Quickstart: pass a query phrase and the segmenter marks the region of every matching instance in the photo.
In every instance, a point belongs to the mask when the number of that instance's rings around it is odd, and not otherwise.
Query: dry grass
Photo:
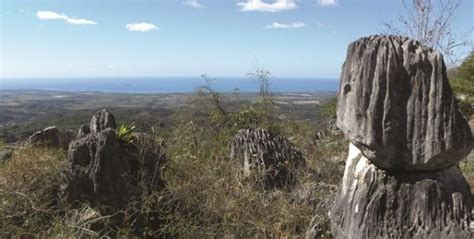
[[[2,232],[15,235],[44,233],[50,229],[52,220],[60,211],[58,207],[59,203],[57,194],[60,181],[60,170],[63,165],[64,152],[45,148],[19,148],[15,150],[11,160],[0,165],[0,227]]]
[[[168,138],[167,152],[170,162],[165,174],[166,190],[143,196],[140,200],[132,203],[122,213],[124,220],[118,225],[111,222],[111,216],[103,215],[86,205],[75,209],[65,209],[59,202],[58,192],[61,181],[61,171],[65,166],[66,157],[63,151],[40,148],[21,148],[15,150],[12,160],[0,166],[0,230],[5,235],[36,235],[42,237],[78,238],[108,235],[120,237],[150,237],[169,236],[183,238],[233,237],[238,238],[290,238],[303,236],[314,215],[319,215],[316,219],[325,230],[329,230],[327,213],[342,173],[340,163],[333,162],[331,158],[344,152],[344,143],[337,143],[338,139],[329,138],[323,142],[316,142],[309,125],[301,124],[291,126],[284,124],[278,129],[305,152],[309,168],[297,171],[297,183],[291,186],[269,190],[264,190],[256,184],[241,179],[238,163],[229,161],[227,143],[231,133],[202,127],[188,122],[176,127]],[[325,237],[330,237],[327,231]]]

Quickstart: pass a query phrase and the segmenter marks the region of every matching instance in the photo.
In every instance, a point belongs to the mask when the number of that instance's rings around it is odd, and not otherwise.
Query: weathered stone
[[[305,160],[301,152],[289,141],[283,137],[264,129],[246,129],[240,131],[235,135],[230,144],[231,148],[231,152],[230,159],[242,163],[243,176],[248,177],[255,175],[266,186],[280,186],[289,183],[292,179],[291,170],[305,165]]]
[[[467,122],[460,114],[446,75],[446,68],[441,55],[429,48],[424,47],[416,41],[407,38],[395,36],[372,36],[359,39],[349,45],[346,61],[343,66],[338,99],[337,124],[351,142],[361,149],[365,156],[380,168],[402,170],[430,170],[446,168],[456,163],[469,153],[472,147],[472,136]]]
[[[65,193],[66,200],[70,202],[76,200],[81,201],[85,199],[97,207],[103,212],[110,213],[115,209],[120,208],[126,204],[134,194],[132,193],[133,189],[130,184],[131,179],[130,170],[130,163],[126,156],[126,152],[121,146],[116,136],[115,130],[111,129],[106,129],[95,134],[91,134],[70,144],[68,155],[70,164],[70,168]]]
[[[54,126],[50,126],[41,131],[36,132],[28,138],[28,143],[31,145],[39,145],[44,146],[59,147],[60,145],[59,134],[59,130]]]
[[[106,128],[95,133],[91,133],[70,143],[68,154],[69,162],[69,167],[64,173],[64,182],[61,190],[63,199],[66,203],[76,205],[76,203],[87,202],[104,214],[111,214],[122,208],[129,202],[143,193],[150,192],[164,187],[162,175],[163,166],[166,160],[162,145],[157,143],[150,137],[144,134],[135,134],[132,142],[123,142],[118,139],[116,131],[111,128]]]
[[[67,130],[65,131],[60,131],[59,134],[59,144],[61,148],[68,149],[69,145],[69,144],[74,138],[74,131],[72,130]]]
[[[333,237],[339,238],[473,238],[469,228],[471,217],[472,201],[470,189],[458,167],[454,166],[445,169],[429,172],[389,172],[378,168],[367,159],[355,145],[351,144],[344,174],[343,182],[330,214]]]
[[[97,111],[93,116],[90,123],[90,129],[91,133],[96,133],[107,128],[110,128],[115,129],[116,127],[115,118],[108,110],[104,109],[103,110]]]
[[[76,138],[79,139],[84,137],[88,135],[91,131],[89,125],[84,124],[80,124],[82,125],[80,126],[78,131],[77,136]]]

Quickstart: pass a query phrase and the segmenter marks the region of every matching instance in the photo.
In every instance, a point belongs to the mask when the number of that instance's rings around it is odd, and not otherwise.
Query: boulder
[[[39,131],[38,131],[31,135],[28,139],[28,144],[33,145],[49,146],[54,147],[60,147],[59,130],[55,127],[57,126],[51,126]]]
[[[136,193],[137,189],[131,185],[132,177],[130,170],[130,160],[126,157],[126,153],[116,136],[115,130],[111,129],[106,129],[78,140],[71,143],[69,148],[68,155],[70,166],[68,181],[65,187],[66,195],[66,200],[72,202],[76,200],[80,201],[84,199],[100,209],[100,211],[106,213],[111,213],[115,210],[124,206]]]
[[[458,110],[456,101],[448,82],[445,66],[442,55],[429,48],[423,46],[417,41],[397,36],[372,36],[362,38],[350,44],[347,53],[347,57],[342,69],[337,111],[337,125],[351,142],[359,148],[365,156],[379,168],[409,171],[442,169],[454,165],[472,150],[472,137],[469,126],[466,121]]]
[[[70,143],[68,154],[68,167],[64,174],[64,180],[61,190],[63,201],[73,206],[85,202],[96,208],[103,214],[110,214],[124,208],[127,203],[145,193],[163,188],[162,172],[163,166],[166,161],[166,157],[163,151],[163,145],[155,142],[153,138],[145,134],[134,134],[132,142],[125,142],[120,140],[115,129],[108,127],[87,135]],[[108,111],[109,117],[114,118]],[[92,122],[97,117],[94,115]]]
[[[110,128],[115,129],[116,127],[115,119],[113,115],[107,110],[106,109],[102,109],[102,110],[96,112],[93,116],[90,123],[90,132],[92,133],[96,133],[107,128]]]
[[[343,181],[330,214],[332,231],[334,238],[464,238],[472,238],[471,232],[469,228],[471,221],[472,199],[470,189],[458,167],[454,166],[440,170],[428,172],[389,172],[379,168],[370,162],[355,145],[350,144],[349,155],[347,159]]]
[[[305,165],[305,160],[301,152],[289,141],[283,137],[264,129],[244,129],[238,131],[231,141],[230,146],[230,159],[241,164],[243,175],[246,177],[256,176],[263,185],[268,187],[277,186],[281,186],[292,181],[292,170]]]

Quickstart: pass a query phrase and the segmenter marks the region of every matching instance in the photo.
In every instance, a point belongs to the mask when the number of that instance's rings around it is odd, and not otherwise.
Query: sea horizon
[[[203,78],[199,77],[63,77],[59,78],[4,78],[0,79],[0,90],[46,90],[57,91],[86,92],[91,91],[109,93],[190,93],[195,91],[206,83]],[[337,91],[339,80],[335,78],[315,78],[284,77],[280,78],[271,78],[270,83],[270,91],[275,92],[300,92]],[[210,77],[213,83],[212,87],[216,90],[222,92],[234,92],[237,88],[239,92],[247,93],[250,92],[258,92],[258,82],[254,79],[247,77]]]

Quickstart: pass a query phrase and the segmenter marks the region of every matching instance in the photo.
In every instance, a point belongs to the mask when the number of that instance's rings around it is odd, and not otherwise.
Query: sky
[[[0,78],[43,78],[88,77],[198,77],[203,74],[219,77],[242,77],[256,68],[269,70],[274,77],[315,78],[338,78],[346,53],[347,45],[361,37],[381,33],[385,22],[396,22],[398,15],[405,12],[400,0],[82,0],[0,0],[0,51]],[[462,0],[453,25],[455,30],[473,28],[473,0]]]

